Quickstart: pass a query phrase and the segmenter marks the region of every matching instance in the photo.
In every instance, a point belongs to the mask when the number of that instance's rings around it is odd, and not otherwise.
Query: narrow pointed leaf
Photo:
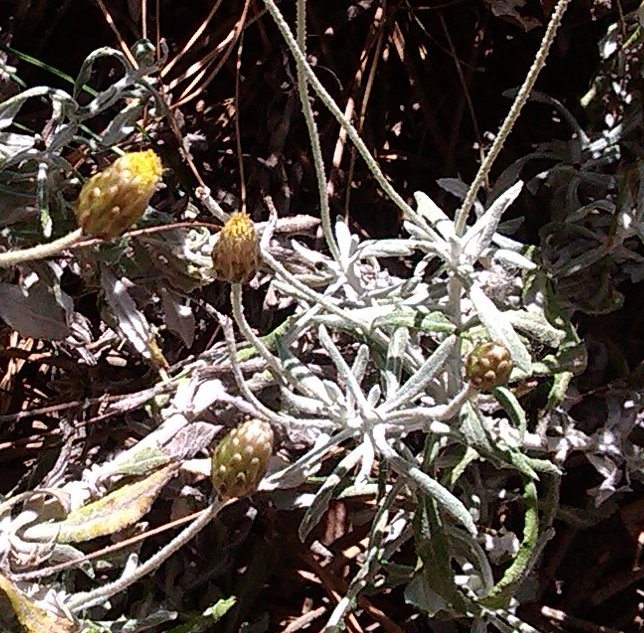
[[[408,381],[398,390],[396,394],[378,409],[382,413],[392,411],[405,404],[409,403],[421,393],[442,368],[457,342],[457,336],[451,335],[442,342],[430,357]]]
[[[120,487],[103,498],[88,504],[71,512],[64,521],[38,525],[25,530],[25,537],[34,540],[45,540],[54,539],[59,543],[82,542],[115,533],[135,523],[145,515],[164,486],[174,475],[178,467],[174,463],[140,481]]]
[[[523,182],[519,181],[499,196],[485,212],[466,233],[463,237],[462,241],[464,253],[467,255],[470,261],[475,261],[479,256],[490,244],[503,214],[512,202],[517,198],[523,187]]]
[[[470,298],[478,314],[481,321],[486,328],[492,340],[503,343],[508,349],[514,365],[526,373],[530,375],[532,363],[529,352],[515,331],[507,315],[499,310],[491,300],[487,297],[479,286],[473,285],[469,292]]]
[[[330,404],[328,393],[323,381],[317,376],[298,358],[284,345],[282,339],[278,337],[276,341],[279,357],[285,370],[294,378],[302,394],[310,398],[322,400],[324,402]]]
[[[331,474],[327,477],[324,483],[319,489],[310,505],[307,509],[298,529],[299,537],[303,543],[311,530],[317,525],[328,508],[338,486],[347,473],[355,467],[360,460],[362,455],[361,446],[352,451],[345,457],[341,461]]]
[[[452,220],[435,204],[431,198],[421,191],[413,193],[417,204],[418,213],[426,219],[431,226],[435,228],[446,241],[455,236],[454,224]]]

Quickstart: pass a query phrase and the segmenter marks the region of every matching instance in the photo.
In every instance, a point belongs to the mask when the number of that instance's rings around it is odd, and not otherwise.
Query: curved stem
[[[81,229],[77,229],[68,234],[52,242],[38,245],[24,249],[12,250],[0,253],[0,267],[9,267],[21,263],[43,259],[51,257],[70,247],[79,241],[82,237],[82,233]]]
[[[268,420],[279,426],[283,426],[285,423],[298,425],[298,420],[282,412],[276,413],[264,405],[254,394],[245,380],[239,361],[237,349],[231,319],[213,310],[219,321],[223,331],[226,345],[229,353],[229,358],[234,377],[242,395],[244,396],[247,405],[251,407],[252,414],[264,419]]]
[[[166,560],[201,531],[229,501],[224,501],[217,499],[196,518],[194,522],[189,525],[172,540],[148,560],[135,569],[132,573],[113,582],[88,592],[73,595],[66,604],[70,611],[77,612],[99,604],[127,588],[156,569]]]
[[[340,252],[332,231],[330,214],[329,201],[327,190],[327,183],[319,137],[316,124],[308,95],[308,79],[302,64],[297,62],[297,78],[298,90],[302,108],[308,131],[311,147],[314,167],[316,173],[320,203],[320,216],[324,235],[331,254],[337,262],[341,261]],[[297,42],[302,52],[306,53],[306,0],[297,0],[297,23],[296,28]]]
[[[276,380],[282,381],[284,372],[279,363],[279,362],[262,341],[253,331],[245,317],[242,298],[242,285],[234,282],[231,286],[231,301],[233,317],[245,339],[253,345],[259,354],[266,362],[272,371]]]
[[[306,75],[308,81],[315,92],[347,134],[353,143],[382,189],[403,213],[409,219],[423,226],[427,226],[424,221],[405,201],[389,182],[358,133],[354,126],[348,121],[338,106],[319,80],[311,68],[284,18],[274,0],[264,0],[264,3],[274,20],[298,65]]]
[[[553,12],[539,49],[524,81],[518,93],[506,118],[501,126],[489,151],[482,163],[467,193],[463,203],[456,213],[455,220],[455,230],[458,237],[463,234],[468,216],[481,186],[489,174],[492,166],[501,150],[532,90],[539,74],[545,65],[546,58],[555,36],[566,8],[571,0],[559,0]]]

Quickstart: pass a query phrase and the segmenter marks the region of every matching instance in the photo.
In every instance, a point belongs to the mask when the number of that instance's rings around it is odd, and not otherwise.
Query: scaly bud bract
[[[468,356],[465,362],[465,375],[474,387],[482,391],[489,391],[496,387],[506,384],[510,376],[512,368],[512,363],[508,349],[501,343],[487,341],[477,344]]]
[[[237,212],[225,223],[217,238],[212,253],[213,270],[218,277],[231,283],[244,283],[250,280],[259,267],[260,257],[256,229],[250,217],[244,212]]]
[[[155,190],[163,171],[161,160],[153,150],[130,152],[120,157],[105,169],[91,177],[84,185],[77,200],[75,212],[78,224],[83,234],[108,240],[119,236],[141,218]]]
[[[253,492],[257,487],[264,474],[273,449],[273,432],[271,427],[267,422],[257,419],[252,419],[243,423],[226,434],[216,447],[212,457],[211,470],[211,478],[216,491],[222,499],[227,499],[244,496]]]

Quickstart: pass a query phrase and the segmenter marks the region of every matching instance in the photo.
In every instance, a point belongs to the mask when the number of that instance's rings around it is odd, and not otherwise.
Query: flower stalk
[[[154,555],[127,575],[120,578],[113,582],[90,591],[73,595],[66,603],[66,607],[72,612],[78,612],[105,602],[115,595],[126,589],[158,568],[165,561],[199,533],[218,513],[228,502],[218,499],[209,506],[189,525],[172,540]]]
[[[37,245],[29,248],[12,250],[0,253],[0,267],[7,268],[18,264],[50,258],[75,245],[83,238],[82,229],[77,229],[60,238],[49,243]]]
[[[8,251],[0,254],[0,267],[9,267],[17,264],[44,259],[58,255],[62,251],[75,245],[85,236],[94,237],[105,240],[110,240],[120,236],[142,217],[161,177],[163,169],[160,159],[152,149],[140,152],[129,152],[120,157],[104,170],[91,177],[84,185],[75,204],[75,214],[79,228],[52,242],[27,248]]]
[[[468,216],[480,188],[487,178],[495,161],[504,145],[518,118],[523,107],[527,101],[539,75],[545,64],[547,56],[570,0],[559,0],[552,14],[545,33],[538,51],[525,79],[505,119],[502,124],[488,153],[482,163],[468,191],[461,207],[457,210],[455,218],[455,231],[457,236],[461,236],[465,230]]]

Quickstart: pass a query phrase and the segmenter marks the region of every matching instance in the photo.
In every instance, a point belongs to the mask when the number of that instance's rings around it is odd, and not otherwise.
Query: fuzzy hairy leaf
[[[406,307],[398,307],[391,306],[389,313],[376,317],[372,322],[371,327],[402,326],[423,331],[427,331],[453,333],[457,327],[442,312],[436,311],[428,312],[422,309]]]
[[[51,613],[40,607],[15,586],[8,578],[0,574],[0,590],[4,593],[10,604],[16,618],[22,627],[25,633],[42,633],[46,631],[50,633],[73,633],[77,628],[74,622]],[[2,609],[3,613],[0,622],[10,616],[6,609]],[[4,601],[0,600],[0,604]]]
[[[311,530],[317,525],[328,508],[330,502],[333,497],[338,486],[349,471],[355,467],[359,461],[362,455],[361,447],[358,447],[345,456],[319,489],[310,505],[307,509],[298,529],[299,537],[303,543]]]
[[[472,285],[469,292],[470,298],[478,314],[481,321],[488,331],[491,340],[502,342],[508,349],[514,365],[526,373],[530,375],[532,363],[530,353],[521,340],[514,329],[507,315],[499,310],[478,285]]]
[[[161,490],[174,475],[177,469],[176,464],[171,464],[142,480],[121,487],[100,499],[71,512],[64,521],[34,526],[26,531],[26,535],[35,540],[43,540],[54,539],[60,543],[81,542],[116,533],[140,520],[149,510]]]
[[[490,244],[503,214],[509,206],[517,197],[521,191],[524,183],[520,181],[504,192],[495,200],[485,212],[465,234],[462,240],[464,253],[468,256],[469,261],[474,262]]]
[[[529,567],[539,534],[539,524],[536,487],[533,481],[525,480],[524,497],[525,506],[523,539],[516,557],[498,582],[479,603],[489,608],[507,608],[515,591],[516,586],[520,583]]]

